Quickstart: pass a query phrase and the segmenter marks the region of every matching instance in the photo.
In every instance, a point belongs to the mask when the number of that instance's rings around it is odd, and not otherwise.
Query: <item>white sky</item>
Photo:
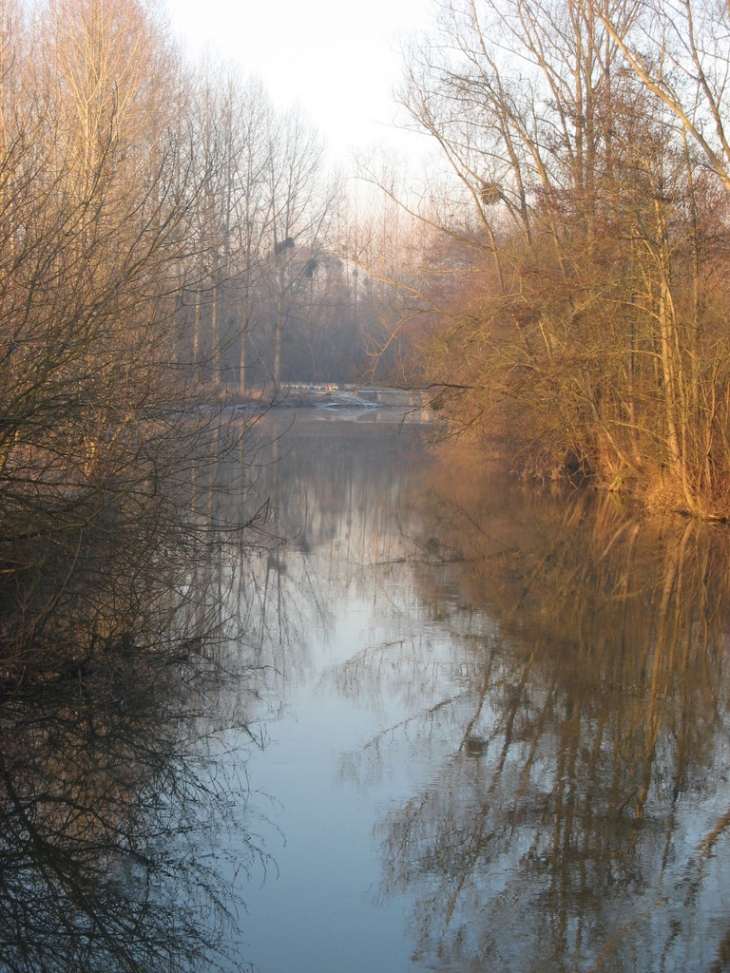
[[[244,72],[259,75],[277,107],[302,106],[326,140],[333,158],[346,163],[352,150],[382,144],[406,153],[417,140],[397,132],[393,125],[397,109],[391,94],[401,75],[400,35],[428,28],[433,16],[433,0],[166,0],[173,28],[194,55],[207,47],[240,64]]]

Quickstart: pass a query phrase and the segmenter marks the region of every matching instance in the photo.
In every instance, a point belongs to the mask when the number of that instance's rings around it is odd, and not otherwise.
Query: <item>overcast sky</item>
[[[166,0],[174,29],[183,39],[192,55],[207,47],[239,62],[245,72],[259,75],[278,108],[299,103],[326,139],[334,157],[346,161],[349,149],[382,143],[403,149],[408,143],[393,131],[395,108],[391,92],[400,77],[399,37],[428,27],[433,17],[433,0],[225,0]]]

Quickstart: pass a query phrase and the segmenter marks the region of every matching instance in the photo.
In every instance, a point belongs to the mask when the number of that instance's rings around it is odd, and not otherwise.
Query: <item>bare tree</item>
[[[265,274],[262,278],[262,313],[270,334],[271,344],[268,368],[276,386],[282,377],[282,343],[291,325],[306,312],[310,290],[309,285],[317,271],[337,202],[338,188],[325,177],[323,147],[318,135],[301,113],[294,111],[273,119],[267,134],[268,145],[267,200],[270,207],[270,220]]]
[[[426,373],[452,397],[454,414],[473,427],[502,433],[521,466],[542,475],[585,474],[612,489],[629,488],[652,504],[673,506],[701,515],[720,515],[726,504],[726,448],[721,435],[727,364],[719,349],[716,315],[724,290],[717,276],[720,232],[711,212],[724,181],[722,111],[725,89],[720,42],[710,40],[712,21],[708,7],[700,26],[691,6],[679,5],[671,30],[653,8],[623,0],[512,0],[505,4],[460,0],[442,4],[439,31],[410,50],[402,99],[413,125],[435,138],[462,194],[462,209],[443,207],[438,219],[450,244],[452,268],[463,276],[460,297],[446,288],[439,328],[428,323],[423,333],[434,333]]]
[[[35,537],[91,522],[125,498],[129,504],[143,505],[165,492],[160,487],[192,442],[184,430],[185,383],[174,358],[177,269],[189,250],[189,215],[198,191],[193,179],[192,144],[183,121],[169,122],[162,116],[165,90],[173,101],[180,69],[164,34],[135,0],[116,3],[70,1],[41,8],[26,37],[19,23],[16,50],[24,52],[8,68],[0,176],[3,233],[0,237],[0,320],[4,381],[0,438],[0,509],[6,540],[25,537],[31,529]]]

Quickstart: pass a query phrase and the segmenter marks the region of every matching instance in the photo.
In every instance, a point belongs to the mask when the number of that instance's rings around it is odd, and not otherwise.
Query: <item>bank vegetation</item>
[[[143,592],[169,578],[174,551],[197,527],[193,501],[200,478],[233,441],[210,392],[220,379],[224,342],[214,328],[223,282],[214,276],[219,250],[210,237],[221,221],[212,213],[210,188],[220,173],[220,153],[207,151],[212,127],[219,138],[225,118],[223,72],[213,77],[185,63],[162,20],[137,0],[53,0],[33,5],[6,0],[0,6],[0,578],[0,680],[9,692],[43,668],[60,673],[69,661],[133,636],[121,630],[120,585]],[[78,578],[94,575],[111,560],[124,562],[125,581],[116,573],[106,602],[87,613]],[[200,99],[218,92],[217,111],[201,109]]]
[[[438,30],[410,47],[401,98],[411,125],[435,140],[449,177],[404,205],[430,229],[430,239],[403,285],[418,289],[420,313],[403,325],[397,337],[410,363],[410,380],[432,385],[435,406],[484,439],[497,440],[522,472],[543,477],[583,477],[604,488],[628,492],[646,504],[711,519],[730,516],[730,355],[728,345],[728,191],[730,187],[730,134],[727,129],[729,9],[703,0],[635,3],[625,0],[448,0],[440,4]]]

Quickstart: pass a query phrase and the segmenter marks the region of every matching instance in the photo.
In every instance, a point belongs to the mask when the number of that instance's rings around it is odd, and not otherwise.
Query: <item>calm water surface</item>
[[[262,448],[196,471],[179,495],[188,515],[162,536],[149,525],[110,536],[102,529],[57,545],[41,571],[18,572],[0,584],[0,642],[23,645],[28,668],[7,657],[0,669],[0,973],[406,973],[410,971],[713,973],[730,968],[730,716],[730,531],[725,527],[634,517],[611,496],[522,487],[464,449],[427,446],[419,423],[400,423],[389,413],[280,410],[254,425]],[[228,528],[258,511],[246,535]]]
[[[221,868],[244,902],[236,951],[262,973],[404,973],[408,971],[653,971],[730,969],[728,637],[730,613],[727,530],[635,519],[612,498],[524,489],[462,451],[428,448],[418,424],[337,420],[301,413],[267,420],[260,434],[274,437],[255,488],[261,501],[271,496],[272,526],[287,543],[229,566],[222,581],[229,610],[246,624],[237,659],[253,673],[241,706],[260,747],[240,731],[224,734],[229,763],[247,783],[245,843],[234,829],[222,841],[232,864]],[[237,854],[252,842],[264,853],[246,873],[236,871]],[[236,469],[230,466],[228,503],[235,504]]]

